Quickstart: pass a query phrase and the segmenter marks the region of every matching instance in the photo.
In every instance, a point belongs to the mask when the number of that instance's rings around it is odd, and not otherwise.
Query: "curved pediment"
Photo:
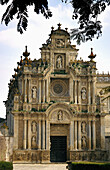
[[[68,122],[69,121],[72,119],[73,114],[68,104],[60,103],[55,103],[57,104],[53,104],[47,109],[46,114],[49,119],[49,120],[54,121],[62,122],[63,120],[63,122],[66,121]]]

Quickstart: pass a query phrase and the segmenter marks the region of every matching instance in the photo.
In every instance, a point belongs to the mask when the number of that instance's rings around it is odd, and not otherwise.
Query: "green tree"
[[[73,20],[77,19],[79,24],[78,28],[71,29],[71,37],[76,40],[79,45],[82,42],[80,41],[84,42],[90,40],[92,40],[94,37],[99,38],[102,34],[102,26],[101,21],[98,20],[98,16],[104,11],[105,11],[106,7],[110,5],[110,0],[61,0],[62,2],[71,4],[73,8],[73,14],[72,18]],[[22,34],[25,29],[26,31],[26,29],[28,25],[28,11],[27,7],[30,6],[34,5],[34,10],[37,14],[42,13],[46,19],[52,17],[52,13],[49,9],[48,4],[48,0],[4,0],[0,0],[0,4],[2,5],[6,4],[10,2],[10,3],[7,7],[6,11],[3,15],[2,19],[2,23],[4,21],[7,26],[9,22],[14,19],[15,13],[17,16],[18,22],[17,27],[17,31],[21,33]]]

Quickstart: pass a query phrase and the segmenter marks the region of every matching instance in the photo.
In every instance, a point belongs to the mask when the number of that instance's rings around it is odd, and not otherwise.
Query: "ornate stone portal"
[[[13,162],[34,162],[38,163],[43,162],[53,162],[71,160],[73,161],[78,160],[86,160],[90,161],[97,160],[102,161],[108,159],[108,153],[105,147],[105,115],[110,111],[109,100],[109,96],[104,96],[104,89],[102,97],[101,89],[100,76],[102,75],[96,74],[96,62],[92,60],[96,57],[91,50],[90,61],[84,61],[81,59],[77,59],[78,50],[75,45],[71,45],[70,40],[70,36],[66,28],[66,30],[61,29],[60,23],[57,30],[52,29],[49,40],[41,47],[41,59],[32,61],[29,57],[28,59],[29,54],[27,50],[23,53],[24,59],[21,58],[20,62],[18,62],[18,68],[14,70],[17,72],[10,81],[8,99],[5,103],[7,110],[7,124],[9,128],[9,133],[14,135]],[[106,75],[108,78],[106,84],[110,86],[110,80],[109,82],[110,75]]]

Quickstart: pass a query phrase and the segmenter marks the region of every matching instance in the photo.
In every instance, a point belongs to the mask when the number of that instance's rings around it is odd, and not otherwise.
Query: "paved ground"
[[[13,164],[14,169],[12,170],[66,170],[66,168],[67,164]]]

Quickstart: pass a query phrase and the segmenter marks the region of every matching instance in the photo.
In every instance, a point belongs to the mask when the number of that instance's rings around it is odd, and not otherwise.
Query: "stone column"
[[[19,124],[18,117],[19,116],[14,115],[14,149],[18,149],[18,131],[19,127],[18,122]]]
[[[27,103],[27,79],[23,80],[25,81],[24,90],[24,102]]]
[[[43,120],[43,145],[42,147],[45,151],[45,120]]]
[[[46,150],[50,150],[50,124],[47,119],[46,124]]]
[[[78,149],[81,150],[81,121],[78,121]]]
[[[89,145],[89,150],[91,150],[91,120],[89,120],[89,135],[88,139]]]
[[[43,80],[43,103],[45,103],[45,80]]]
[[[26,149],[27,145],[27,121],[28,120],[24,119],[24,149]]]
[[[50,102],[50,98],[49,94],[50,88],[50,77],[48,77],[47,80],[47,102]]]
[[[31,79],[29,79],[29,95],[28,93],[29,97],[28,95],[29,101],[30,104],[32,101],[32,97],[31,84]]]
[[[105,149],[105,117],[101,117],[101,149]]]
[[[94,119],[93,121],[93,148],[95,151],[96,147],[96,124],[94,123],[96,123]]]
[[[75,150],[77,150],[77,121],[75,121]]]
[[[39,80],[39,103],[41,103],[41,80]]]
[[[28,120],[28,149],[31,149],[31,120]]]
[[[75,81],[75,104],[77,104],[77,81]]]
[[[39,120],[39,121],[38,124],[39,122],[38,128],[39,126],[38,130],[39,128],[38,133],[38,149],[41,149],[41,120]]]
[[[95,81],[93,81],[93,90],[92,101],[94,105],[95,103]]]
[[[70,150],[73,150],[74,146],[74,121],[71,121],[70,126]]]
[[[88,105],[92,104],[91,103],[91,99],[90,86],[90,80],[88,83]]]
[[[73,81],[70,77],[70,103],[72,101],[73,103]]]
[[[78,92],[79,100],[79,104],[81,104],[81,81],[79,81],[79,87]]]

